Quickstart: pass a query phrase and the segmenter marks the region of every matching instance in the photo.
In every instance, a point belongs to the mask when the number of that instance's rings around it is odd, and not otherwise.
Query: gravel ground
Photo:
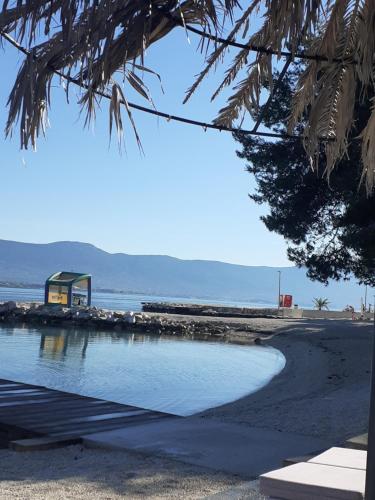
[[[125,498],[130,499],[213,499],[229,498],[236,499],[245,498],[260,500],[264,498],[254,490],[253,484],[245,483],[241,479],[182,463],[120,451],[112,451],[87,449],[79,446],[72,446],[67,448],[40,452],[14,452],[7,450],[0,450],[0,499],[44,500],[91,499],[105,500]]]

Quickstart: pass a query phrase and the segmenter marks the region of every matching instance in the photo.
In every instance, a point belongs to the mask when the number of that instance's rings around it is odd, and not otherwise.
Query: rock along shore
[[[142,312],[130,312],[106,310],[95,307],[77,308],[69,308],[58,305],[54,306],[37,303],[28,303],[9,301],[0,304],[0,324],[16,324],[80,328],[103,329],[111,329],[118,331],[157,334],[174,335],[208,339],[213,338],[224,340],[239,341],[249,343],[260,341],[258,336],[249,325],[219,318],[216,322],[211,318],[205,318],[180,316],[178,317],[166,314],[149,314]]]

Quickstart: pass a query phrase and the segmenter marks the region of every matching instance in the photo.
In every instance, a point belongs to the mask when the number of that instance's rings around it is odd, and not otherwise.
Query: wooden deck
[[[159,419],[168,418],[179,418],[169,414],[154,411],[65,392],[49,389],[45,387],[26,384],[0,379],[0,432],[3,438],[7,435],[8,440],[41,437],[53,438],[57,441],[72,440],[79,440],[81,436],[93,433],[102,432],[132,425],[142,424]]]

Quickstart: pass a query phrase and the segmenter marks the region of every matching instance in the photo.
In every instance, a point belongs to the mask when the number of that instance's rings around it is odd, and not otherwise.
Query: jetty
[[[83,436],[95,433],[138,425],[169,418],[174,419],[180,418],[173,415],[104,400],[51,389],[44,387],[0,379],[0,445],[7,446],[17,451],[43,449],[47,449],[81,442]]]
[[[142,302],[142,311],[147,313],[192,316],[226,318],[257,318],[302,319],[353,319],[353,313],[349,311],[323,310],[298,308],[298,306],[293,307],[248,307],[201,304],[160,302]],[[373,320],[373,313],[368,312],[354,313],[355,319]]]

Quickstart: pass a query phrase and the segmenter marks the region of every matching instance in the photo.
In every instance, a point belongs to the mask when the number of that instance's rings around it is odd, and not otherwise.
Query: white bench
[[[367,455],[366,451],[341,448],[331,448],[325,452],[307,461],[288,466],[262,475],[260,479],[260,489],[261,493],[272,498],[291,500],[363,500],[365,487],[366,463]]]

